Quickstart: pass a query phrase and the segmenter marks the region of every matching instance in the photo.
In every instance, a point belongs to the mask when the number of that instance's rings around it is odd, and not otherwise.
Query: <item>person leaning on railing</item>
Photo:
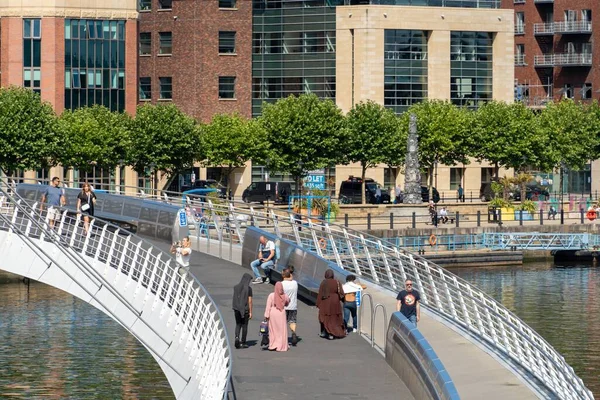
[[[400,291],[397,297],[397,305],[396,310],[401,312],[406,318],[416,326],[420,319],[420,295],[418,291],[413,288],[413,282],[408,278],[405,282],[405,290]]]

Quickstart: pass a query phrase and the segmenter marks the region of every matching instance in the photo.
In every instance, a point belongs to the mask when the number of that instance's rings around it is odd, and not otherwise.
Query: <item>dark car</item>
[[[526,200],[533,200],[535,201],[540,200],[544,201],[549,199],[550,195],[549,191],[545,188],[541,186],[537,185],[526,185],[525,192]],[[516,201],[521,201],[521,192],[520,188],[516,188],[516,190],[511,193],[511,197]]]
[[[276,203],[280,203],[287,204],[289,200],[289,197],[292,193],[292,189],[291,182],[254,182],[243,191],[242,198],[245,203],[254,202],[258,202],[262,204],[266,201],[272,201]]]
[[[362,180],[359,178],[349,177],[349,179],[342,182],[340,187],[339,198],[345,200],[342,202],[349,204],[362,204]],[[372,179],[365,179],[365,192],[366,202],[370,204],[377,204],[377,189],[379,188],[381,195],[378,203],[390,203],[391,198],[389,192]]]

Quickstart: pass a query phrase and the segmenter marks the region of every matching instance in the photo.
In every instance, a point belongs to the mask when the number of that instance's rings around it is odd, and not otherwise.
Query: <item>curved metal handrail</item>
[[[80,260],[73,260],[84,273],[90,274],[103,285],[114,290],[101,273],[94,273],[95,267],[84,260],[83,255],[92,251],[95,259],[105,259],[104,269],[111,267],[122,273],[125,278],[137,282],[136,290],[150,292],[163,303],[162,312],[168,312],[167,324],[173,322],[173,333],[182,328],[186,329],[193,342],[187,347],[189,359],[194,359],[195,375],[187,378],[166,360],[162,360],[185,380],[197,381],[202,398],[226,398],[231,377],[231,348],[223,318],[213,299],[200,282],[188,273],[186,277],[181,277],[177,272],[178,266],[171,266],[171,256],[155,248],[134,235],[121,236],[119,228],[106,223],[100,229],[96,224],[97,219],[92,221],[87,235],[82,235],[77,228],[80,218],[68,216],[66,212],[62,213],[59,230],[71,226],[72,230],[65,229],[66,237],[58,235],[48,230],[48,221],[40,222],[41,218],[35,209],[15,199],[0,186],[0,191],[12,204],[12,220],[2,219],[6,228],[9,220],[11,229],[29,238],[38,237],[43,240],[45,236],[55,243],[60,251],[72,257],[76,253]],[[87,268],[82,268],[81,262],[85,263]],[[142,310],[135,310],[141,316]],[[74,245],[77,240],[81,247]],[[134,307],[127,303],[126,307]]]

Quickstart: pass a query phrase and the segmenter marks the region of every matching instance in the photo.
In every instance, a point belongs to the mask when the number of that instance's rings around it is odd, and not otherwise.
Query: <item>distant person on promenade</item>
[[[273,241],[267,240],[264,236],[260,236],[259,241],[260,242],[258,254],[258,258],[251,262],[250,266],[254,274],[255,278],[254,283],[270,283],[271,270],[270,268],[274,265],[275,249],[275,245]],[[264,281],[261,274],[258,269],[259,265],[263,269],[265,276]]]
[[[252,301],[253,293],[250,284],[253,278],[249,273],[245,273],[242,277],[240,282],[234,287],[232,306],[234,313],[236,323],[235,334],[235,347],[236,349],[249,347],[246,343],[249,320],[252,318],[252,309],[253,305]],[[241,332],[241,339],[240,336],[240,330]]]
[[[43,193],[40,203],[40,213],[42,213],[44,209],[44,205],[47,201],[47,217],[49,221],[50,229],[54,229],[55,221],[60,219],[61,215],[59,207],[66,205],[66,201],[63,188],[59,188],[60,178],[56,177],[53,177],[50,184]]]
[[[185,276],[189,270],[189,265],[192,252],[190,238],[187,236],[180,241],[173,243],[171,247],[170,252],[175,255],[177,263],[179,264],[178,273],[183,276]]]
[[[268,296],[264,317],[268,321],[269,343],[268,349],[271,351],[279,351],[281,352],[289,350],[288,341],[285,307],[289,303],[290,299],[285,293],[281,282],[277,282],[274,287],[274,291]]]
[[[551,205],[548,212],[548,219],[556,219],[557,211],[554,206]]]
[[[367,288],[367,286],[363,284],[359,284],[356,280],[356,276],[351,274],[346,277],[346,283],[342,287],[344,294],[344,305],[343,309],[344,313],[344,325],[346,328],[347,332],[357,332],[357,293]],[[348,328],[350,316],[352,316],[352,328]]]
[[[291,342],[292,346],[296,346],[298,342],[298,337],[296,332],[297,322],[297,305],[298,283],[294,279],[293,274],[294,270],[294,266],[290,265],[282,271],[282,275],[283,279],[282,283],[285,294],[289,297],[289,303],[285,306],[286,320],[292,332],[292,337]]]
[[[458,198],[458,202],[464,202],[465,200],[464,194],[464,190],[460,184],[458,185],[457,194]]]
[[[403,193],[401,188],[400,185],[396,185],[395,192],[395,197],[394,204],[396,204],[403,203]]]
[[[83,215],[84,225],[84,231],[87,236],[88,232],[90,221],[90,217],[94,215],[94,207],[96,203],[96,195],[92,192],[91,187],[86,181],[82,187],[81,191],[77,197],[77,207],[76,205],[77,212]]]
[[[413,288],[413,282],[408,278],[405,282],[405,290],[400,291],[397,297],[397,305],[396,310],[399,311],[416,326],[420,319],[420,296],[418,291]]]
[[[376,204],[380,204],[381,202],[381,198],[382,194],[381,189],[379,186],[377,186],[375,194],[375,202]]]
[[[439,216],[442,223],[445,224],[447,223],[449,219],[448,218],[448,213],[446,209],[446,207],[442,207],[442,208],[440,211]]]
[[[319,310],[320,336],[332,340],[335,338],[341,338],[346,336],[346,330],[344,327],[341,302],[344,297],[344,293],[340,283],[334,276],[333,270],[329,269],[325,273],[325,279],[321,282],[319,290],[316,304]]]
[[[428,211],[431,219],[431,223],[435,226],[437,226],[437,212],[435,202],[434,204],[433,200],[430,200],[428,208]]]

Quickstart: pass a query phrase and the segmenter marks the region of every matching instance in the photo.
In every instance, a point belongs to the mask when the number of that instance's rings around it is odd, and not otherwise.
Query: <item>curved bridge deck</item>
[[[384,358],[357,334],[350,334],[346,339],[330,341],[320,338],[316,307],[298,301],[298,333],[301,340],[296,347],[284,353],[264,351],[260,349],[259,323],[262,319],[268,294],[273,290],[272,284],[253,285],[254,316],[249,325],[248,341],[251,346],[247,349],[233,349],[233,382],[238,400],[287,399],[301,400],[312,399],[378,399],[414,399],[413,395],[386,362]],[[235,321],[231,306],[233,286],[238,283],[243,273],[249,270],[230,262],[195,251],[191,256],[190,270],[204,285],[221,310],[230,336],[234,333]],[[168,246],[158,243],[154,244],[167,250]]]

